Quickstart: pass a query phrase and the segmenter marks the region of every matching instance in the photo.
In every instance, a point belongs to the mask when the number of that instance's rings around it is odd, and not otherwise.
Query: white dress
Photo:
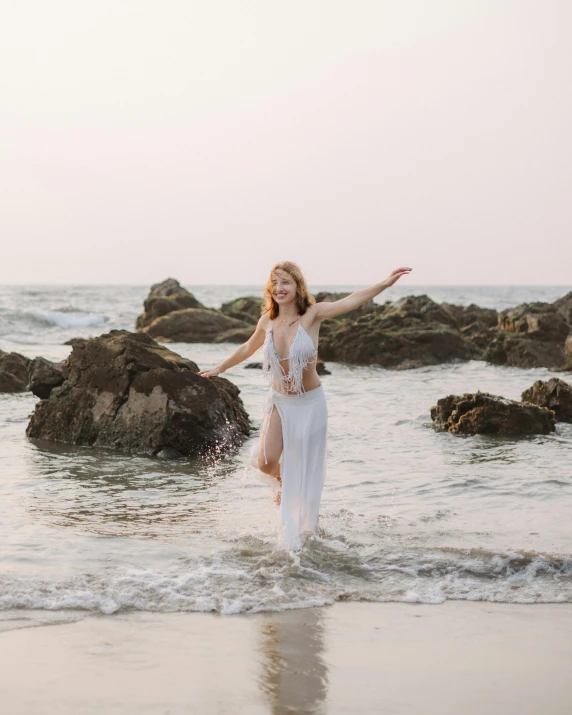
[[[310,391],[304,391],[302,379],[304,369],[317,358],[317,351],[310,336],[300,323],[287,358],[282,358],[276,353],[271,326],[266,335],[264,346],[263,374],[272,385],[265,412],[271,414],[275,407],[280,414],[283,442],[281,473],[282,487],[280,508],[281,536],[288,547],[295,550],[300,549],[305,534],[316,533],[318,526],[319,510],[325,475],[325,466],[327,431],[327,406],[322,385]],[[263,437],[263,450],[266,458],[266,438],[269,421],[269,417]],[[289,360],[289,372],[285,373],[280,363]]]

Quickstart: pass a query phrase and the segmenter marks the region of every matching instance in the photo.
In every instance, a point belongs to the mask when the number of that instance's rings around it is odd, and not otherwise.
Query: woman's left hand
[[[387,287],[394,285],[401,277],[410,273],[412,269],[407,267],[404,267],[393,270],[389,277],[384,281]]]

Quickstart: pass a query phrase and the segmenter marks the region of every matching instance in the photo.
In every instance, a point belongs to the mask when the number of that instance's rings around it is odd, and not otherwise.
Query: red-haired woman
[[[280,262],[272,268],[265,290],[265,301],[261,317],[251,338],[214,369],[201,371],[203,377],[216,376],[247,359],[264,345],[263,371],[271,386],[255,462],[260,470],[281,482],[281,513],[282,535],[289,548],[299,549],[303,535],[316,532],[325,473],[327,410],[325,396],[316,370],[318,337],[321,321],[354,310],[390,287],[402,276],[410,273],[411,268],[400,268],[393,271],[387,279],[371,287],[359,290],[338,301],[316,303],[309,293],[305,279],[299,267],[292,262]]]

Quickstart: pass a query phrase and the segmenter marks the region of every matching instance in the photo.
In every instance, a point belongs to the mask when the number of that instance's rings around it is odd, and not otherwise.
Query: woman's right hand
[[[215,368],[199,371],[199,375],[203,377],[208,378],[215,376],[218,376],[221,372],[221,371],[220,367],[215,367]]]

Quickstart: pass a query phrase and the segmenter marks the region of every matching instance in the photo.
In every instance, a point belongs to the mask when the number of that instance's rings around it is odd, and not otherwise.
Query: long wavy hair
[[[296,307],[299,315],[304,315],[310,305],[315,304],[315,300],[309,292],[304,276],[299,266],[292,262],[288,261],[284,261],[276,264],[272,267],[264,292],[264,302],[262,308],[262,314],[268,313],[271,320],[274,320],[279,315],[279,306],[273,297],[273,288],[272,281],[274,273],[278,270],[284,271],[290,275],[296,284]]]

